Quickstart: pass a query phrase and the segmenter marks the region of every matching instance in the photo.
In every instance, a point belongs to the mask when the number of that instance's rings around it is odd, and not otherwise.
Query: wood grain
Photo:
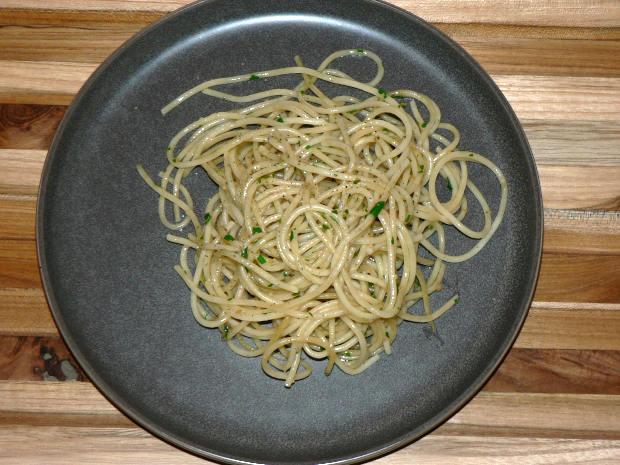
[[[522,0],[516,7],[513,0],[497,0],[485,8],[480,8],[480,3],[475,0],[393,0],[389,3],[413,13],[430,22],[447,23],[486,23],[591,27],[612,27],[620,25],[620,8],[615,0],[600,0],[584,3],[577,0],[548,0],[541,2],[534,0]],[[79,10],[123,11],[138,12],[146,11],[167,13],[187,4],[191,0],[130,0],[126,1],[116,0],[84,0],[79,2]],[[75,0],[49,0],[43,5],[35,0],[3,0],[3,6],[8,8],[33,9],[72,10],[76,8]]]
[[[487,392],[527,392],[550,393],[599,394],[620,395],[620,350],[568,350],[546,349],[525,349],[513,348],[483,389]],[[0,380],[20,381],[61,380],[76,379],[80,381],[88,381],[61,338],[56,336],[47,337],[25,336],[0,336]]]
[[[540,273],[534,297],[535,300],[547,302],[584,302],[613,303],[620,302],[620,255],[583,255],[579,254],[545,253],[542,258]]]
[[[0,163],[3,168],[0,172],[0,194],[21,195],[37,195],[39,183],[46,155],[46,151],[36,150],[10,150],[4,149],[0,151]]]
[[[484,388],[487,392],[525,392],[548,393],[598,394],[620,394],[620,351],[614,350],[585,350],[525,349],[513,348]]]
[[[31,149],[48,150],[54,134],[66,110],[65,106],[30,105],[0,104],[0,148],[17,149]]]
[[[598,350],[620,350],[620,304],[578,304],[567,301],[565,307],[558,303],[538,302],[534,301],[521,332],[515,342],[514,347],[520,348]]]
[[[7,335],[30,336],[58,336],[58,332],[48,306],[43,290],[39,288],[33,289],[22,289],[0,288],[0,334]]]
[[[6,239],[19,240],[33,240],[35,237],[35,225],[36,201],[33,196],[23,196],[0,194],[0,240]]]
[[[577,253],[544,253],[541,264],[541,270],[534,298],[539,301],[566,302],[592,302],[609,303],[620,302],[620,255],[599,254],[597,255]],[[4,239],[0,241],[0,287],[27,288],[41,288],[35,243],[31,241]]]
[[[589,166],[594,163],[598,166],[620,166],[620,122],[608,121],[561,121],[527,120],[521,121],[538,164]],[[66,110],[66,106],[31,105],[25,104],[0,104],[0,149],[32,149],[47,150],[57,127]]]
[[[451,34],[453,38],[479,62],[489,73],[504,74],[565,75],[580,76],[620,77],[620,42],[614,40],[562,39],[516,37],[494,34],[479,35],[471,32]],[[118,27],[113,22],[102,25],[68,25],[59,26],[44,24],[38,26],[14,24],[11,18],[6,19],[11,22],[0,28],[0,60],[56,61],[65,62],[100,63],[122,44],[133,36],[139,29],[131,30],[121,23]]]
[[[546,208],[559,209],[599,209],[616,210],[620,209],[620,187],[615,180],[620,178],[620,166],[585,166],[539,165],[538,169],[543,193],[543,201]],[[5,168],[0,174],[0,194],[25,195],[36,195],[43,165],[46,157],[46,152],[41,150],[24,150],[0,149],[0,162]],[[592,184],[591,179],[596,179],[598,183]]]
[[[86,377],[61,338],[56,337],[0,336],[0,380],[54,380],[63,381],[70,380],[85,381]]]
[[[39,274],[38,262],[36,254],[36,247],[34,241],[28,241],[5,239],[0,241],[0,288],[41,288],[41,282]]]

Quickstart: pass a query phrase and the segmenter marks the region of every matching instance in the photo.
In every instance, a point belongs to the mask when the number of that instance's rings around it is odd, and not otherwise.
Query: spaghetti
[[[165,114],[199,92],[246,105],[237,110],[217,112],[187,125],[171,141],[167,153],[168,165],[156,184],[139,165],[137,170],[149,186],[159,194],[159,215],[164,226],[184,234],[169,234],[166,239],[181,246],[180,260],[175,269],[190,289],[192,314],[202,326],[218,329],[233,352],[246,357],[261,357],[264,373],[284,381],[287,387],[311,374],[309,359],[326,359],[326,375],[336,366],[347,374],[358,374],[377,361],[382,352],[389,354],[401,321],[431,324],[459,301],[456,294],[438,308],[432,309],[428,296],[441,289],[447,263],[460,262],[472,257],[489,241],[502,219],[507,203],[507,183],[500,169],[483,155],[458,149],[459,133],[455,126],[441,121],[440,109],[429,97],[412,90],[385,91],[377,87],[384,74],[380,57],[367,50],[340,50],[328,56],[317,69],[307,67],[296,57],[296,66],[206,81],[183,94],[161,110]],[[217,90],[216,86],[292,74],[300,76],[299,84],[291,89],[276,89],[239,96]],[[501,198],[494,218],[486,199],[468,176],[468,163],[482,164],[495,174],[501,187]],[[196,169],[203,169],[220,190],[199,210],[183,180]],[[378,70],[370,82],[359,82],[331,65],[337,59],[350,56],[372,59]],[[447,254],[445,227],[453,227],[477,242],[469,252],[459,255]],[[468,209],[466,191],[470,192],[483,210],[484,226],[477,231],[462,223]],[[331,97],[319,88],[321,82],[332,82],[349,92]],[[450,199],[440,202],[437,191],[438,178],[448,185]],[[420,301],[424,314],[411,308]]]

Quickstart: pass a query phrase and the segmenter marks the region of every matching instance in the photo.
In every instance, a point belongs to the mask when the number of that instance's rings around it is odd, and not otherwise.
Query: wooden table
[[[374,462],[379,464],[432,463],[458,464],[620,463],[620,2],[613,0],[486,0],[394,0],[395,4],[428,20],[459,42],[483,65],[504,92],[522,122],[533,149],[542,181],[546,220],[542,268],[534,301],[522,333],[500,369],[471,403],[448,422],[418,442]],[[0,0],[0,462],[4,464],[54,464],[81,463],[168,464],[207,463],[157,439],[134,424],[108,403],[83,375],[56,330],[41,287],[35,252],[35,207],[41,167],[54,132],[67,107],[86,78],[109,53],[143,27],[188,2],[184,1],[146,0]]]

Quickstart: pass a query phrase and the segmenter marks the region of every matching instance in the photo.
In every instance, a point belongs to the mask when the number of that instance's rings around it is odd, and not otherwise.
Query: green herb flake
[[[279,117],[277,120],[278,122],[283,123],[284,121],[282,117]]]
[[[449,190],[453,190],[453,188],[451,184],[449,179],[447,179],[447,187]]]
[[[370,213],[377,218],[380,212],[384,207],[385,206],[385,202],[383,201],[378,201],[371,210]]]
[[[263,254],[259,254],[259,256],[257,258],[258,262],[262,263],[260,264],[265,264],[267,260],[261,255]]]
[[[247,258],[248,256],[248,251],[247,247],[242,251],[241,255],[243,258]]]
[[[250,81],[254,80],[258,80],[259,78],[260,77],[254,74],[252,74],[249,79]]]
[[[389,339],[390,336],[388,331],[385,332],[386,337],[388,337]]]
[[[261,228],[259,227],[253,227],[252,230],[252,234],[262,233],[263,232]]]
[[[177,158],[176,157],[171,160],[175,163],[177,162]]]
[[[300,292],[294,292],[296,293],[292,293],[292,296],[296,297],[300,296]]]
[[[393,236],[391,239],[391,244],[395,244],[393,243],[395,242]]]
[[[343,354],[347,357],[350,357],[351,355],[352,354],[348,351],[347,351]]]
[[[273,283],[271,283],[267,286],[271,288],[272,286],[273,288]]]
[[[421,124],[421,127],[424,128],[427,126],[427,122],[425,122]]]
[[[234,241],[234,237],[232,235],[228,234],[224,236],[224,239],[227,241]]]
[[[325,351],[326,350],[325,347],[320,347],[320,351]]]
[[[364,53],[366,52],[362,49],[358,49],[357,52],[360,53]]]
[[[431,224],[428,228],[429,230],[433,230],[434,228],[433,224],[432,226]]]
[[[419,165],[419,169],[418,173],[422,174],[423,172],[424,174],[424,170],[425,166],[423,165]]]
[[[352,182],[355,184],[357,184],[361,182],[359,181],[361,180],[357,179]]]
[[[471,157],[474,157],[474,153],[469,153],[470,158]]]
[[[457,304],[459,300],[459,298],[458,297],[454,299],[454,304]]]
[[[386,91],[380,88],[381,89],[378,89],[379,94],[381,94],[385,100],[386,97],[387,99],[387,95]]]
[[[330,228],[330,226],[325,223],[322,226],[324,230],[329,230]]]
[[[290,240],[292,241],[294,238],[294,232],[292,229],[290,235]]]
[[[311,311],[308,311],[309,314],[312,318],[313,316],[313,315]]]
[[[210,222],[211,218],[211,214],[210,213],[206,213],[204,216],[205,224],[206,225]]]
[[[411,219],[411,214],[409,214],[405,220],[405,223],[408,223]]]
[[[338,210],[336,209],[334,209],[333,208],[332,213],[337,214],[338,214]]]
[[[311,145],[306,145],[305,148],[307,150],[309,150],[311,147]]]
[[[227,324],[226,326],[224,326],[223,330],[224,334],[224,338],[226,338],[227,340],[229,333],[229,328]]]
[[[262,178],[258,178],[258,183],[262,183]]]

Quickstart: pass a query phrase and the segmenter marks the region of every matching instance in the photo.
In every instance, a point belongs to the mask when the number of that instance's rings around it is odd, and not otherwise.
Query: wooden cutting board
[[[491,75],[512,104],[525,129],[536,159],[543,188],[545,223],[542,268],[532,308],[516,344],[496,374],[470,404],[440,428],[419,441],[373,462],[379,464],[463,464],[620,463],[620,2],[613,0],[480,0],[399,0],[391,2],[431,22],[466,48]],[[0,464],[55,464],[78,463],[171,464],[208,463],[156,439],[122,415],[86,379],[59,336],[42,291],[35,251],[35,205],[41,169],[55,129],[72,99],[88,76],[114,49],[151,22],[189,2],[183,1],[121,0],[0,0]]]

